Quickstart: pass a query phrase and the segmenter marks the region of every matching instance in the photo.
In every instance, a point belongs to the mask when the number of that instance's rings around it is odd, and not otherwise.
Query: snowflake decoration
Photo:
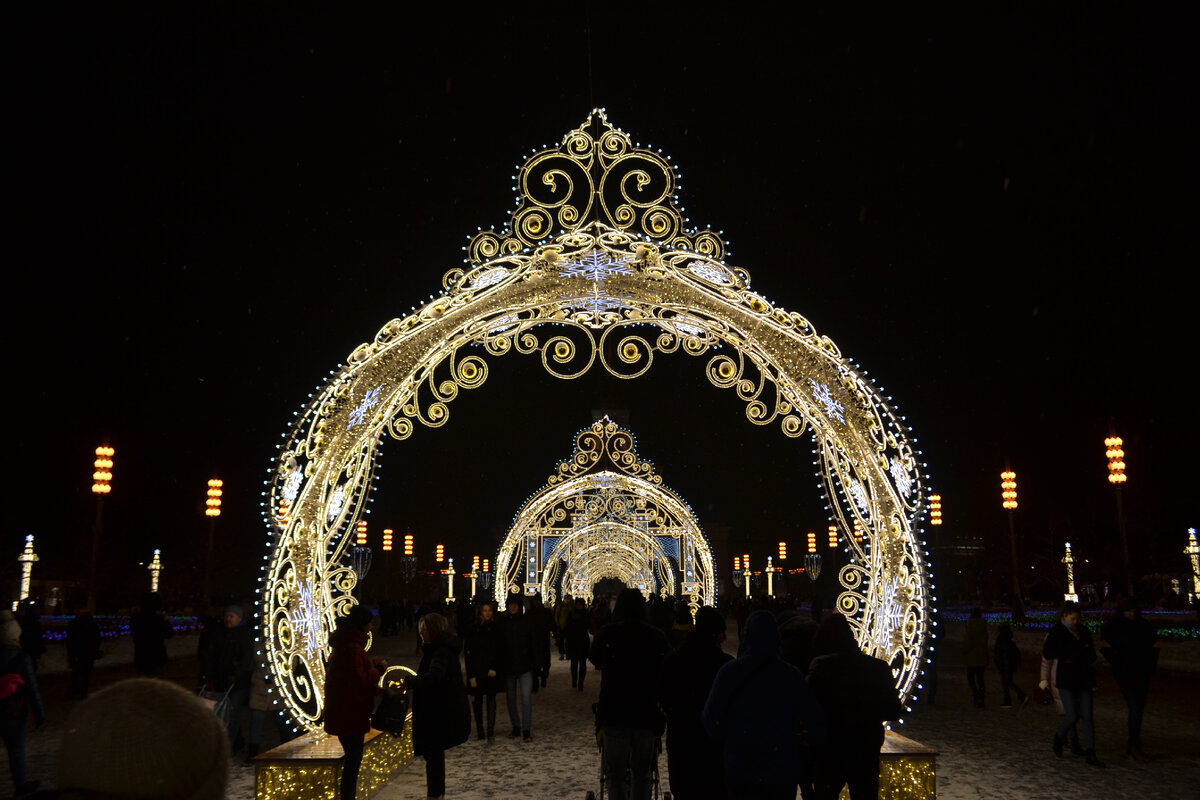
[[[893,458],[890,469],[890,473],[897,488],[905,499],[909,499],[912,489],[912,481],[908,471],[899,460]]]
[[[895,580],[887,579],[883,582],[874,616],[875,625],[872,637],[877,646],[885,652],[889,651],[897,642],[903,624],[904,614],[903,592],[901,592]]]
[[[492,286],[500,282],[509,274],[507,269],[500,267],[496,267],[480,275],[472,284],[472,288],[477,289],[484,289]]]
[[[351,411],[347,429],[348,430],[364,422],[366,414],[378,403],[381,387],[376,387],[365,394],[363,399],[357,407]]]
[[[815,379],[809,379],[814,391],[814,398],[824,405],[827,415],[835,417],[840,422],[845,424],[845,420],[843,415],[844,405],[833,398],[831,393],[827,384],[821,383],[819,385]]]
[[[862,515],[865,516],[869,513],[869,502],[864,487],[856,480],[852,480],[850,487],[850,495]]]
[[[593,250],[587,254],[562,266],[560,273],[565,277],[582,278],[595,281],[602,281],[614,275],[631,275],[635,273],[629,265],[632,261],[628,258],[618,258],[606,252],[599,250]]]
[[[615,298],[597,293],[593,293],[590,297],[582,300],[572,306],[574,310],[581,312],[585,312],[596,314],[617,310],[623,307]]]
[[[304,642],[307,656],[311,660],[324,646],[324,637],[316,603],[313,597],[313,585],[311,581],[306,581],[298,587],[298,602],[292,611],[291,620],[298,639]]]
[[[514,327],[518,318],[514,315],[507,315],[492,322],[488,329],[488,333],[495,335],[500,334]]]
[[[293,504],[297,498],[303,481],[303,472],[298,468],[293,468],[289,473],[284,483],[282,491],[282,496],[289,506]]]
[[[704,280],[715,284],[727,286],[732,285],[732,283],[725,272],[707,263],[696,261],[689,264],[687,268],[690,272]]]
[[[705,331],[698,321],[692,319],[687,317],[675,316],[674,321],[676,329],[681,333],[692,336],[702,336]]]
[[[336,519],[344,503],[345,495],[345,484],[338,486],[330,498],[327,505],[327,519],[330,524]]]

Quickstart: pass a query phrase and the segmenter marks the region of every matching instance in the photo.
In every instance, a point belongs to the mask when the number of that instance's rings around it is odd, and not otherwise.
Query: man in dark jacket
[[[1142,748],[1141,729],[1151,676],[1157,666],[1158,654],[1157,630],[1142,617],[1139,606],[1132,599],[1121,603],[1118,614],[1105,623],[1101,631],[1101,652],[1112,665],[1113,675],[1126,701],[1128,712],[1127,754],[1139,761],[1149,761]]]
[[[606,785],[613,800],[625,800],[625,772],[632,771],[632,797],[636,800],[649,800],[656,742],[663,729],[664,719],[658,708],[656,695],[657,681],[668,646],[664,632],[646,622],[646,602],[638,589],[624,589],[618,596],[613,612],[614,622],[603,627],[592,642],[589,659],[601,672],[601,684],[596,723],[603,729],[604,745],[603,755]]]
[[[67,659],[71,672],[70,687],[68,691],[68,698],[78,700],[87,699],[91,677],[95,660],[100,656],[101,632],[93,616],[84,609],[80,609],[67,627]]]
[[[525,742],[531,741],[532,692],[535,657],[535,646],[533,630],[528,619],[523,613],[522,597],[511,593],[507,599],[506,610],[501,628],[505,663],[506,700],[512,728],[510,737],[522,736]]]
[[[233,753],[237,753],[245,743],[240,731],[242,712],[248,705],[251,677],[255,664],[252,632],[244,621],[241,606],[231,605],[226,608],[223,619],[224,627],[207,641],[206,651],[202,653],[203,675],[202,680],[210,691],[221,694],[228,692],[228,731]]]

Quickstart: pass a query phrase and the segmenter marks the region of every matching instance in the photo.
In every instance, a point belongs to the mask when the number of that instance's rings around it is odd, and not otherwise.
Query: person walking
[[[586,602],[583,598],[576,598],[573,608],[565,626],[563,634],[566,643],[567,655],[570,661],[571,686],[581,692],[584,688],[584,682],[587,672],[587,661],[591,640],[589,629],[590,623],[590,615]]]
[[[1015,692],[1018,703],[1022,707],[1028,703],[1029,695],[1015,684],[1015,672],[1020,667],[1022,659],[1021,652],[1014,640],[1011,625],[1003,622],[999,627],[993,648],[993,660],[1000,674],[1003,694],[1001,709],[1009,709],[1013,707],[1011,694]]]
[[[504,689],[504,680],[501,674],[503,668],[503,641],[495,613],[495,604],[491,601],[484,601],[478,608],[477,619],[472,632],[465,642],[464,652],[470,693],[473,697],[473,707],[477,738],[492,741],[494,737],[496,714],[496,694]],[[484,725],[484,710],[486,700],[486,733]]]
[[[1127,707],[1127,754],[1139,761],[1151,760],[1142,749],[1141,730],[1151,677],[1156,668],[1159,654],[1158,635],[1153,625],[1144,619],[1137,603],[1130,598],[1121,603],[1117,614],[1105,623],[1101,630],[1101,652],[1111,664],[1114,677],[1124,697]]]
[[[967,622],[963,650],[963,658],[967,673],[968,683],[972,694],[973,704],[976,708],[985,708],[985,695],[984,672],[987,663],[988,647],[988,636],[986,623],[982,618],[981,609],[973,607]]]
[[[523,605],[520,595],[510,593],[506,605],[506,612],[501,627],[503,643],[506,702],[511,724],[510,738],[521,736],[524,742],[532,741],[532,693],[534,677],[535,647],[533,631],[528,619],[523,613]]]
[[[880,749],[885,737],[883,722],[899,719],[903,710],[888,662],[863,653],[846,618],[836,612],[823,620],[814,639],[814,653],[807,681],[824,710],[830,733],[830,746],[823,751],[818,751],[814,779],[815,797],[819,800],[836,800],[844,786],[848,786],[851,800],[876,799],[879,789]]]
[[[1087,764],[1094,766],[1104,766],[1094,753],[1093,690],[1096,684],[1093,666],[1096,656],[1091,634],[1081,622],[1081,615],[1078,603],[1068,602],[1063,605],[1058,621],[1047,637],[1043,649],[1044,657],[1057,661],[1056,683],[1065,711],[1064,719],[1053,739],[1053,751],[1060,757],[1068,735],[1077,722],[1081,723],[1081,738]]]
[[[638,589],[624,589],[619,593],[613,613],[614,621],[600,629],[591,645],[589,659],[601,672],[601,683],[595,723],[603,730],[603,767],[609,796],[614,800],[649,800],[657,739],[663,731],[665,721],[658,707],[656,694],[657,682],[669,644],[663,632],[648,622],[645,599]],[[632,774],[631,791],[626,795],[625,778],[627,770]]]
[[[21,645],[21,627],[10,611],[4,610],[0,617],[0,737],[5,742],[15,797],[25,797],[38,789],[39,782],[27,780],[25,747],[29,714],[33,714],[35,726],[39,727],[45,722],[46,714],[30,658]]]
[[[83,700],[88,696],[94,663],[102,654],[100,649],[101,633],[94,617],[82,607],[67,626],[66,639],[67,662],[71,672],[68,699]]]
[[[528,600],[526,615],[532,630],[534,645],[534,661],[532,691],[536,692],[539,687],[545,688],[552,663],[551,652],[553,638],[558,635],[552,610],[544,605],[540,595],[532,595]]]
[[[719,669],[734,658],[721,648],[726,638],[726,621],[715,609],[705,606],[697,610],[694,625],[678,648],[669,653],[664,659],[658,685],[658,701],[666,716],[666,747],[672,796],[677,800],[726,800],[722,747],[708,736],[701,722],[701,714]]]
[[[414,754],[423,756],[426,766],[427,800],[440,800],[445,796],[446,778],[445,751],[466,741],[470,731],[470,714],[459,657],[462,647],[461,641],[450,631],[447,619],[439,613],[428,613],[418,621],[418,632],[422,641],[422,658],[416,674],[402,681],[402,688],[412,689],[413,740]]]
[[[146,593],[142,598],[139,610],[131,616],[130,627],[134,650],[134,666],[138,675],[146,677],[161,677],[168,660],[166,640],[172,637],[174,632],[170,623],[161,611],[161,602],[158,593]]]
[[[373,623],[373,616],[369,608],[355,604],[347,615],[338,618],[335,629],[330,638],[331,650],[326,671],[324,732],[339,739],[344,755],[339,790],[339,800],[354,800],[364,751],[365,735],[371,730],[370,720],[374,698],[379,691],[378,682],[387,662],[380,658],[370,659],[365,650]]]
[[[245,624],[241,607],[237,605],[229,605],[225,610],[222,627],[216,631],[205,641],[202,656],[203,674],[201,679],[206,688],[213,693],[227,696],[228,712],[227,729],[231,745],[231,754],[236,754],[244,745],[244,739],[241,733],[241,721],[244,709],[248,707],[251,676],[256,662],[253,649],[253,636],[249,627]]]
[[[743,655],[719,669],[701,715],[701,721],[708,735],[721,745],[726,790],[730,800],[794,800],[797,786],[810,784],[811,761],[805,749],[824,747],[827,736],[823,711],[798,669],[781,658],[778,626],[773,615],[767,610],[758,610],[747,617],[744,628]]]

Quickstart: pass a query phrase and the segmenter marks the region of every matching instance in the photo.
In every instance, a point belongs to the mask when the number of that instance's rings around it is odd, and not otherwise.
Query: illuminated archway
[[[677,494],[665,486],[651,464],[638,458],[632,435],[606,417],[577,434],[573,456],[560,463],[556,474],[520,509],[497,555],[495,597],[502,602],[508,593],[539,594],[548,605],[563,595],[592,598],[594,584],[602,578],[614,578],[646,594],[681,595],[693,609],[703,604],[714,605],[716,591],[711,552],[692,510]]]
[[[418,425],[441,426],[458,391],[480,387],[488,377],[489,361],[513,353],[536,355],[551,374],[571,380],[598,366],[621,378],[638,378],[664,353],[707,357],[705,372],[712,385],[735,390],[752,424],[777,425],[788,438],[811,434],[817,456],[817,477],[847,553],[836,607],[849,618],[863,649],[897,666],[896,685],[901,696],[909,695],[921,671],[931,586],[918,524],[925,507],[919,456],[899,416],[860,370],[802,316],[778,307],[750,288],[749,273],[725,263],[724,242],[714,231],[688,229],[676,202],[677,175],[665,157],[634,144],[598,110],[556,147],[531,155],[517,175],[521,199],[506,231],[482,231],[469,241],[467,266],[445,273],[442,293],[413,313],[386,323],[373,340],[358,346],[303,408],[281,444],[264,502],[270,539],[261,595],[264,650],[280,699],[301,725],[316,729],[323,711],[324,659],[333,622],[354,604],[355,574],[344,558],[373,479],[382,437],[406,440]],[[847,535],[856,521],[863,527],[863,541]]]

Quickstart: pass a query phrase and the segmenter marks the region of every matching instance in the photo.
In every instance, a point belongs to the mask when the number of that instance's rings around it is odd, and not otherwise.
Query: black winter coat
[[[664,719],[657,705],[657,682],[668,647],[667,639],[662,631],[646,622],[630,621],[609,624],[600,630],[591,645],[589,660],[602,671],[597,716],[597,725],[609,725],[662,732]]]
[[[503,636],[498,623],[494,619],[491,623],[477,625],[471,635],[466,639],[464,651],[468,684],[470,679],[476,679],[476,686],[467,688],[471,694],[494,694],[504,690],[504,675],[505,665]],[[490,670],[496,674],[491,678],[487,674]]]
[[[1138,687],[1147,686],[1157,665],[1158,651],[1156,644],[1158,635],[1153,625],[1139,615],[1131,620],[1119,614],[1106,622],[1101,630],[1101,640],[1102,653],[1112,665],[1114,677],[1121,687]]]
[[[722,650],[711,635],[693,630],[678,649],[668,654],[664,660],[658,686],[659,703],[667,718],[666,741],[671,788],[676,795],[689,798],[725,797],[723,758],[723,746],[709,737],[701,722],[701,715],[718,670],[734,658]]]
[[[591,639],[589,633],[590,617],[588,612],[573,609],[565,625],[566,648],[568,657],[572,659],[587,659]]]
[[[503,674],[508,675],[518,675],[533,671],[535,664],[535,645],[533,629],[528,617],[524,614],[512,615],[506,613],[501,617],[500,628],[502,633],[505,664]]]
[[[446,630],[431,642],[422,646],[423,655],[416,675],[408,678],[408,686],[412,691],[413,737],[414,753],[420,755],[448,749],[464,742],[470,733],[470,708],[466,695],[459,657],[462,647],[460,639]]]
[[[1092,663],[1097,659],[1090,631],[1081,624],[1078,628],[1078,635],[1073,634],[1060,620],[1052,629],[1044,642],[1043,655],[1047,660],[1057,660],[1055,684],[1058,689],[1076,691],[1093,689],[1096,684]]]

